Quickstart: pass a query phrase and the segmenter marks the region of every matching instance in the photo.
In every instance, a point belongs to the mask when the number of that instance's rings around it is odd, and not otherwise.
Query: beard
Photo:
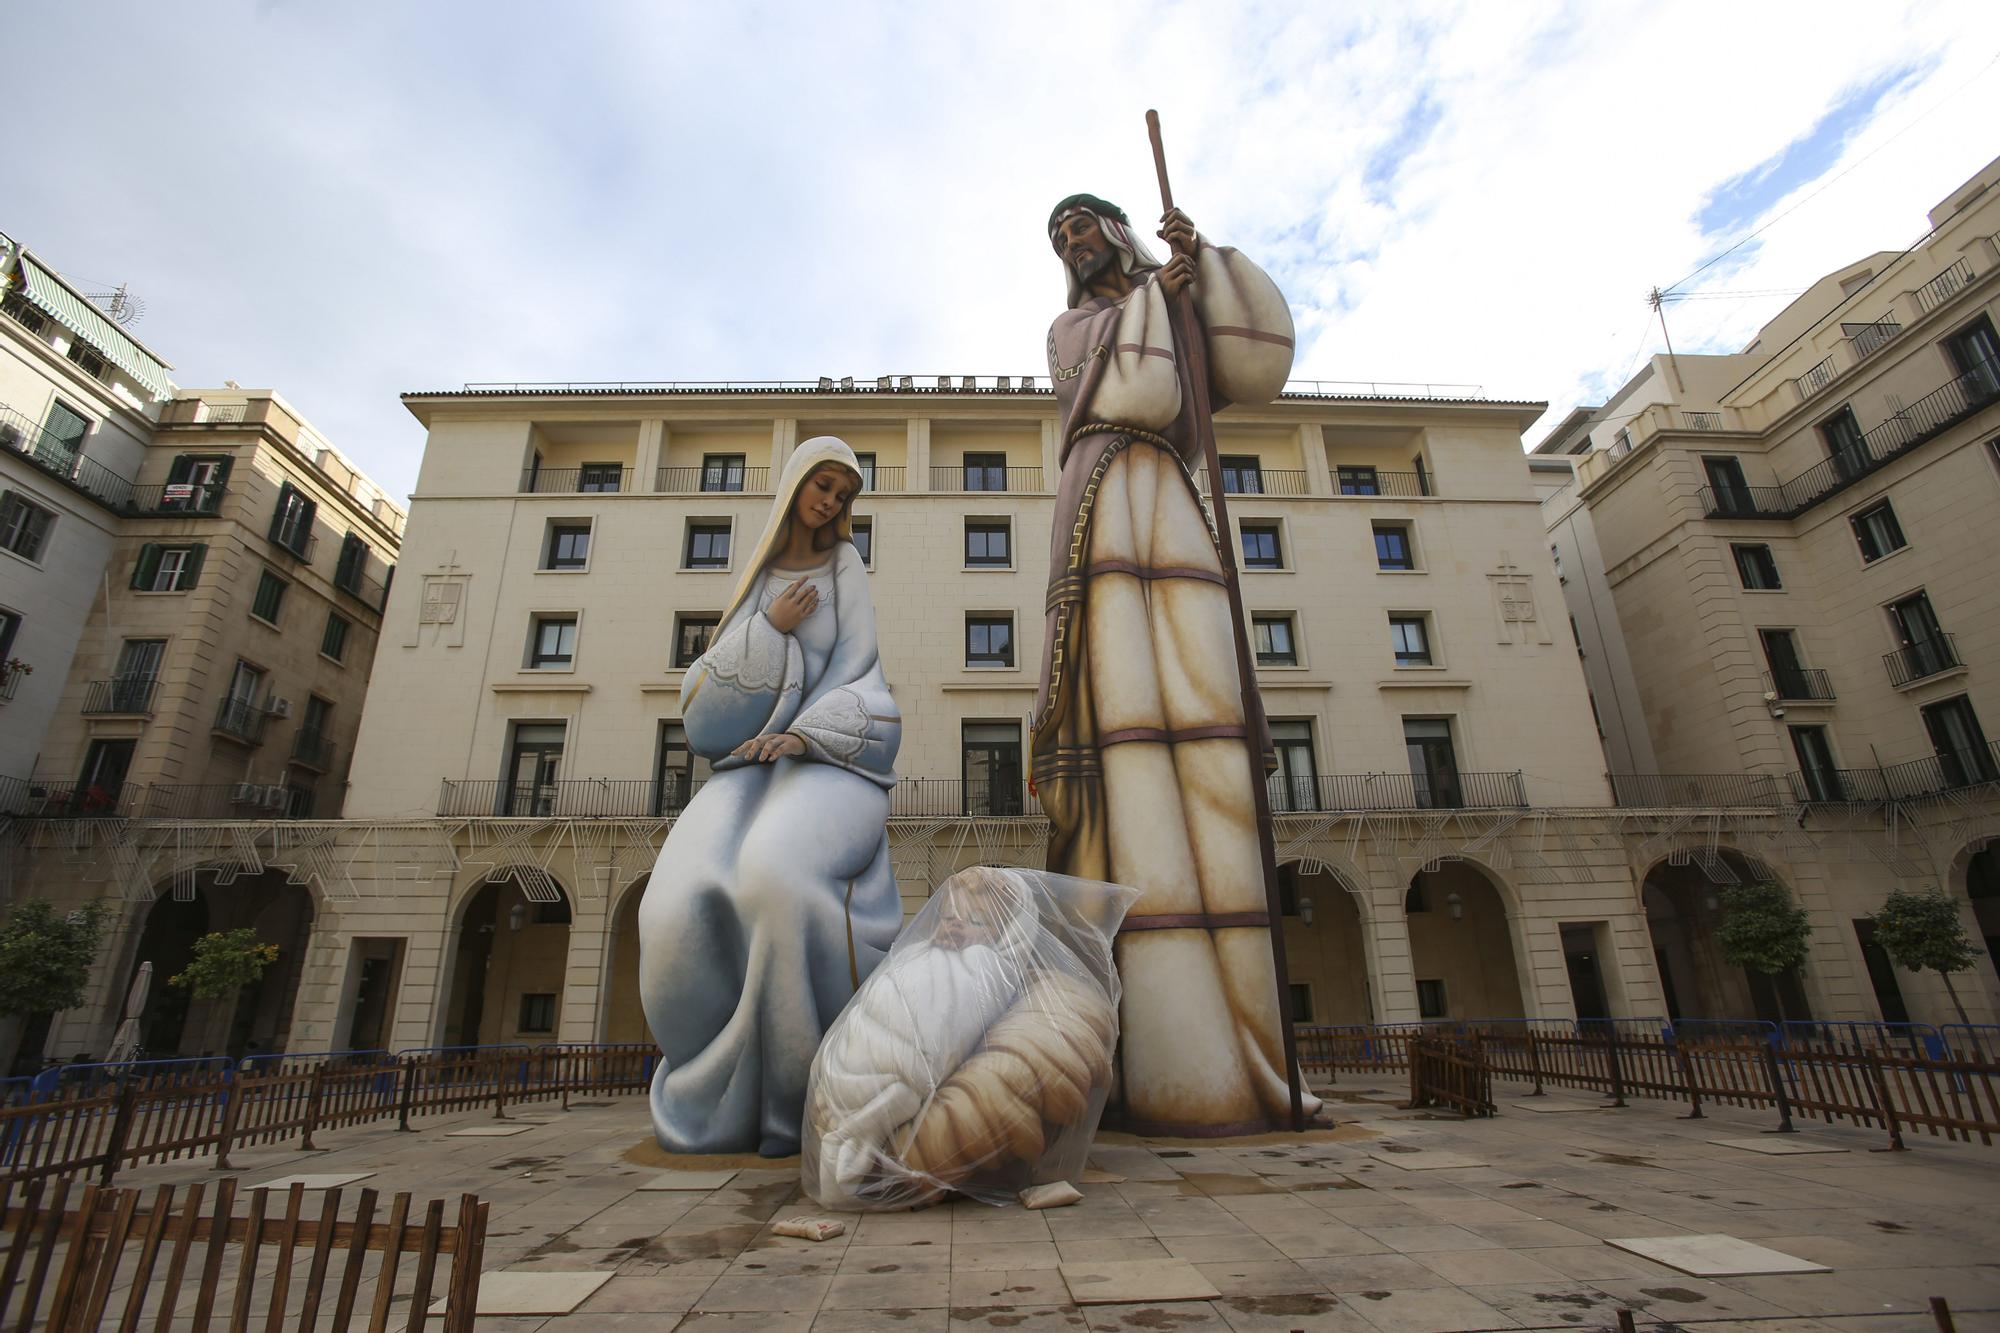
[[[1090,252],[1088,256],[1079,259],[1073,266],[1078,282],[1086,286],[1103,273],[1117,260],[1116,251],[1107,244],[1103,249]]]

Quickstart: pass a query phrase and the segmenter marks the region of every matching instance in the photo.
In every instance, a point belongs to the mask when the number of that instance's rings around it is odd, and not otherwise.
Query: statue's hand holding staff
[[[816,610],[819,598],[817,591],[806,578],[800,578],[792,584],[766,608],[765,614],[771,625],[781,633],[789,634]]]
[[[1184,212],[1176,207],[1168,209],[1162,216],[1159,236],[1169,244],[1174,257],[1160,269],[1157,279],[1168,298],[1173,299],[1196,279],[1196,257],[1199,241],[1198,233],[1193,223]]]

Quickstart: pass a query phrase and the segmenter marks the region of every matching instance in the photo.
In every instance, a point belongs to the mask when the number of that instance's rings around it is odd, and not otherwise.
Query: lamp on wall
[[[1298,914],[1303,924],[1309,927],[1313,924],[1314,914],[1314,901],[1309,897],[1300,897],[1297,902]]]
[[[1464,913],[1464,906],[1463,899],[1459,892],[1453,890],[1446,895],[1445,901],[1450,918],[1454,921],[1462,920]]]
[[[527,918],[527,906],[523,903],[517,902],[510,907],[508,915],[510,930],[519,931],[525,925]]]

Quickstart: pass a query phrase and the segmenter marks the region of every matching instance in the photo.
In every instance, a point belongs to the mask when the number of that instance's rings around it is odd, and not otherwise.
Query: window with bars
[[[1224,455],[1218,459],[1222,480],[1223,489],[1226,494],[1262,494],[1263,490],[1260,459],[1253,455]]]
[[[1381,494],[1377,467],[1366,465],[1340,465],[1336,471],[1336,484],[1338,493],[1345,495],[1375,496]]]
[[[744,489],[746,454],[708,454],[703,457],[701,473],[700,490],[704,492],[739,492]]]
[[[590,493],[614,493],[621,490],[623,467],[616,463],[588,463],[581,466],[578,476],[578,491]]]
[[[998,492],[1007,490],[1006,457],[1005,453],[966,453],[962,463],[963,489],[969,492],[978,491]]]

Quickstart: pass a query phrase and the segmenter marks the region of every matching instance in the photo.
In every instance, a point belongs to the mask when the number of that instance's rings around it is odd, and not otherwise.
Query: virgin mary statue
[[[680,710],[690,750],[712,761],[714,773],[679,816],[662,849],[640,905],[640,989],[647,1022],[664,1056],[651,1085],[651,1112],[658,1142],[670,1152],[790,1154],[798,1149],[809,1070],[822,1035],[895,939],[902,917],[885,832],[901,724],[880,665],[866,571],[851,539],[851,508],[862,479],[855,455],[839,438],[819,437],[800,443],[785,467],[769,519],[708,649],[687,672]]]

